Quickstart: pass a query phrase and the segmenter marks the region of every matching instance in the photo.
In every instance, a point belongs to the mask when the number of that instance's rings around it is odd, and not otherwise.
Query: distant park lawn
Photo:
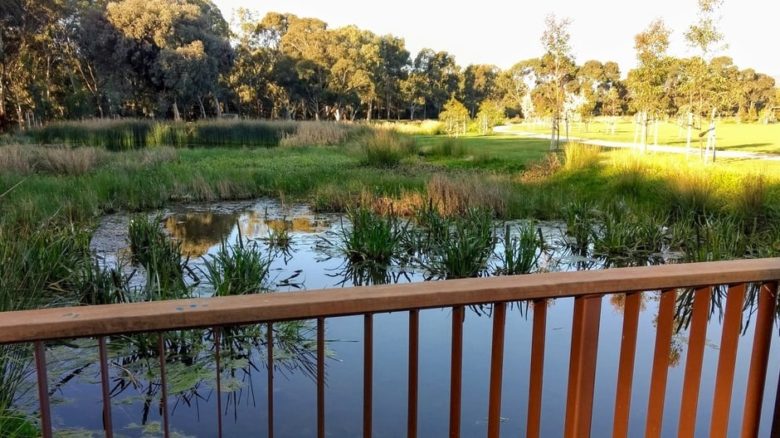
[[[780,154],[780,123],[770,124],[746,123],[738,123],[734,121],[721,121],[716,124],[717,142],[717,148],[723,150],[746,151]],[[573,137],[624,142],[630,143],[634,141],[634,125],[632,120],[623,118],[617,122],[615,134],[611,134],[611,122],[606,119],[597,119],[586,125],[580,122],[571,123],[569,127],[569,136]],[[661,122],[658,128],[658,145],[685,146],[687,129],[672,122]],[[524,123],[511,126],[511,130],[517,132],[527,131],[546,134],[551,130],[548,123],[538,124]],[[692,148],[699,148],[699,130],[694,128],[692,138]],[[652,123],[649,127],[648,138],[650,144],[654,139],[654,129]],[[561,135],[565,136],[562,125]],[[701,141],[707,141],[705,136]]]

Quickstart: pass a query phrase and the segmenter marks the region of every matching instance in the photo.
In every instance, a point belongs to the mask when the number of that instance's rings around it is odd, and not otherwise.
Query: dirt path
[[[780,155],[755,152],[736,151],[726,150],[717,150],[715,158],[728,159],[757,160],[776,161],[780,161]],[[569,137],[569,140],[584,144],[592,145],[611,148],[636,148],[637,145],[627,142],[622,142]],[[506,125],[494,127],[494,132],[509,135],[515,135],[520,137],[550,140],[551,134],[543,134],[521,131],[513,131],[512,126]],[[689,152],[685,147],[665,145],[647,145],[647,151],[678,154],[688,154]],[[692,147],[690,151],[691,155],[695,155],[699,153],[699,149]]]

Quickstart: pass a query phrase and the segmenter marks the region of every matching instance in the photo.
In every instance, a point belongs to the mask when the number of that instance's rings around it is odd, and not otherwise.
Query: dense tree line
[[[700,18],[684,35],[700,53],[690,59],[667,56],[670,30],[659,20],[635,37],[638,65],[623,78],[616,62],[589,60],[578,66],[569,48],[568,21],[549,17],[542,40],[543,56],[519,62],[505,71],[491,65],[469,65],[462,69],[450,53],[425,48],[413,56],[405,47],[404,40],[392,35],[380,35],[352,26],[331,28],[321,20],[273,12],[260,18],[245,10],[239,11],[233,31],[211,0],[6,0],[0,3],[0,129],[24,127],[50,120],[124,116],[181,119],[217,117],[226,111],[248,117],[345,120],[383,118],[436,118],[453,98],[464,105],[469,118],[501,112],[509,117],[549,117],[557,123],[563,119],[636,114],[644,120],[682,116],[705,118],[714,112],[753,121],[771,106],[779,104],[774,78],[750,69],[739,69],[729,57],[711,57],[722,38],[710,19],[718,0],[700,0]]]

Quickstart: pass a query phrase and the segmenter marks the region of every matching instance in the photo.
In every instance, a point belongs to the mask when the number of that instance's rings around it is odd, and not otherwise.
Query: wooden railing
[[[748,284],[758,286],[757,310],[745,399],[741,427],[741,437],[758,437],[773,325],[777,307],[777,281],[780,277],[780,258],[529,275],[331,290],[83,307],[57,308],[0,314],[0,343],[34,342],[42,432],[44,437],[53,436],[46,375],[45,342],[58,339],[97,337],[103,394],[103,422],[107,437],[112,435],[106,336],[157,331],[162,390],[162,417],[165,436],[169,436],[165,366],[164,331],[192,328],[213,328],[216,348],[216,382],[219,395],[220,379],[219,337],[222,327],[258,323],[269,324],[267,344],[269,362],[273,360],[273,322],[313,319],[317,320],[317,436],[325,437],[325,318],[350,315],[364,315],[363,433],[366,438],[372,435],[373,314],[400,311],[409,311],[408,408],[408,437],[417,437],[418,387],[419,309],[452,307],[452,331],[449,436],[460,437],[464,306],[493,303],[491,364],[490,368],[487,437],[499,437],[506,305],[517,301],[533,302],[533,318],[526,432],[529,438],[539,437],[542,405],[547,299],[574,297],[574,305],[564,434],[566,438],[590,437],[602,297],[609,294],[626,293],[615,400],[613,437],[627,437],[642,293],[661,290],[648,404],[636,408],[646,412],[645,437],[660,437],[677,299],[681,289],[694,290],[678,430],[679,437],[694,437],[707,324],[714,287],[727,291],[709,432],[710,437],[726,437],[729,422],[737,348]],[[273,363],[269,363],[268,384],[269,436],[273,436]],[[780,436],[780,400],[775,404],[771,437]],[[221,397],[217,397],[219,437],[222,433]]]

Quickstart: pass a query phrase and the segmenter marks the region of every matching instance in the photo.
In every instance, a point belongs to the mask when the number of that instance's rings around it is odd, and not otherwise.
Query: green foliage
[[[417,153],[417,147],[415,141],[411,138],[403,136],[393,131],[385,130],[377,130],[366,135],[358,140],[361,145],[363,163],[371,166],[383,168],[389,168],[397,166],[406,157],[413,155]]]
[[[568,143],[564,148],[564,168],[567,170],[578,170],[592,168],[599,164],[601,157],[601,147],[577,143]]]
[[[422,263],[432,276],[448,279],[478,277],[486,274],[489,259],[493,253],[496,241],[493,232],[493,217],[491,212],[487,210],[471,209],[463,215],[451,217],[446,222],[446,236],[441,241],[427,245],[431,248],[427,255],[427,259]],[[433,237],[442,231],[432,233]]]
[[[188,272],[187,261],[182,258],[181,243],[169,238],[160,227],[161,217],[150,218],[146,215],[136,215],[130,221],[128,235],[133,262],[143,267],[146,272],[147,283],[143,291],[144,299],[148,301],[188,297],[189,289],[186,280]]]
[[[494,101],[485,101],[480,104],[478,113],[475,118],[478,124],[480,134],[484,135],[492,133],[492,129],[496,126],[502,124],[506,119],[504,106],[498,102]]]
[[[499,256],[499,263],[495,271],[496,275],[512,275],[529,274],[538,268],[538,262],[545,249],[545,243],[543,235],[533,222],[528,222],[517,227],[516,233],[512,233],[512,227],[506,224],[501,242],[503,246],[503,251]]]
[[[103,147],[112,151],[128,150],[159,146],[188,147],[243,147],[248,146],[271,147],[279,145],[281,140],[296,133],[300,124],[293,122],[244,121],[225,120],[190,123],[173,123],[131,119],[111,120],[96,120],[54,123],[29,131],[32,138],[43,144],[65,144],[73,146],[82,146]]]
[[[392,260],[398,256],[402,241],[406,232],[406,226],[394,215],[381,216],[364,207],[348,210],[347,215],[350,222],[349,228],[342,226],[340,234],[342,245],[341,250],[352,264],[371,263],[383,266],[389,265]]]
[[[439,119],[444,125],[444,131],[451,136],[463,135],[466,133],[469,120],[470,120],[469,113],[465,106],[459,101],[453,97],[444,104],[442,112],[439,115]]]
[[[436,143],[427,151],[426,155],[433,158],[461,158],[465,156],[467,152],[466,144],[458,139],[448,138]]]
[[[204,260],[206,281],[213,287],[215,296],[226,296],[241,295],[264,292],[268,290],[269,270],[272,259],[270,255],[264,255],[256,242],[249,241],[245,242],[239,231],[238,242],[232,246],[223,241],[217,253]]]

